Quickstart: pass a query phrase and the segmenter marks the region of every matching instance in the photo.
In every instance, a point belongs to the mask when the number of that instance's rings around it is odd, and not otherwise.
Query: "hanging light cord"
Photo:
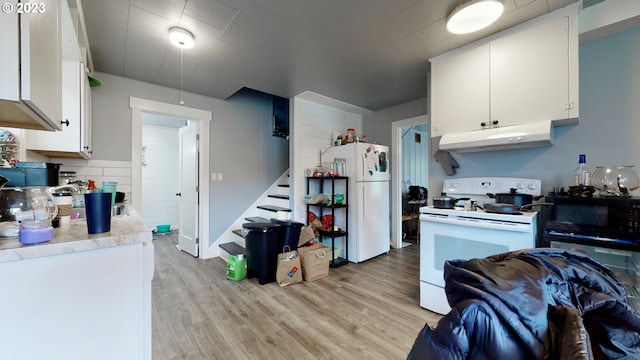
[[[184,49],[180,48],[180,98],[179,102],[181,105],[184,104],[183,97],[183,50]]]

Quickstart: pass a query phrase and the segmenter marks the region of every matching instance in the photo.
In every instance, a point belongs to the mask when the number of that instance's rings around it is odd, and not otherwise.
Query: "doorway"
[[[428,188],[428,182],[429,150],[429,142],[430,138],[427,131],[428,127],[428,115],[423,115],[418,117],[392,122],[392,147],[393,151],[392,188],[392,203],[391,207],[392,217],[391,226],[392,224],[392,247],[397,248],[403,247],[403,230],[402,225],[403,203],[403,195],[407,190],[407,181],[412,182],[424,182],[424,184],[411,184]],[[417,140],[416,134],[420,134],[420,141],[419,146],[415,147]],[[413,137],[403,142],[403,135]],[[410,166],[412,169],[405,169]],[[413,146],[408,145],[413,142]]]
[[[197,174],[194,182],[198,184],[199,201],[197,205],[198,209],[195,213],[194,219],[200,239],[193,239],[197,245],[196,253],[199,258],[207,258],[212,257],[208,240],[209,228],[209,184],[208,180],[209,166],[208,160],[209,148],[209,131],[212,114],[208,111],[144,99],[131,97],[130,104],[132,111],[132,187],[131,202],[134,209],[142,209],[142,189],[143,179],[142,175],[143,153],[143,118],[148,114],[153,114],[175,119],[188,120],[197,124],[197,152],[202,155],[202,161],[197,162]],[[155,224],[146,224],[151,227]]]

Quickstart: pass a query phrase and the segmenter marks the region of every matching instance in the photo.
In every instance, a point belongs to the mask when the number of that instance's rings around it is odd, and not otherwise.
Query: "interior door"
[[[179,129],[180,145],[180,189],[178,194],[180,211],[179,220],[179,233],[178,248],[196,257],[199,255],[199,236],[198,232],[199,226],[198,222],[199,216],[198,170],[199,158],[197,128],[197,122],[190,120],[187,126]]]

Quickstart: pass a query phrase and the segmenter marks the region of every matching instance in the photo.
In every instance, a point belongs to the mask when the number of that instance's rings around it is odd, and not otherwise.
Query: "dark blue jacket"
[[[500,254],[481,259],[447,261],[445,265],[445,290],[452,310],[440,320],[436,328],[425,326],[416,339],[408,360],[468,359],[547,359],[551,360],[580,359],[640,359],[640,317],[628,304],[624,287],[617,277],[606,266],[582,253],[556,249],[531,249]]]

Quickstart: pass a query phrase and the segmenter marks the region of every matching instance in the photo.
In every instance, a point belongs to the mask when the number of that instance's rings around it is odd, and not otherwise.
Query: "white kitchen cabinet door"
[[[83,87],[88,86],[88,82],[84,65],[80,61],[80,51],[73,21],[66,1],[60,1],[61,10],[62,52],[62,75],[64,79],[61,85],[62,103],[62,127],[60,131],[52,132],[30,130],[26,132],[26,148],[47,156],[89,158],[87,139],[91,138],[85,134],[87,125],[84,123],[90,121],[85,110],[90,104],[90,97],[88,103],[85,98],[91,93]]]
[[[491,79],[490,83],[491,105],[491,121],[498,121],[499,126],[515,125],[540,121],[566,119],[577,116],[577,93],[570,94],[570,81],[577,83],[577,78],[570,78],[570,37],[577,39],[577,29],[567,16],[542,21],[518,32],[491,42]],[[573,46],[577,48],[577,41]],[[573,65],[577,68],[577,63]]]
[[[432,81],[431,85],[432,91],[432,136],[440,136],[446,133],[474,130],[482,128],[481,123],[489,121],[489,107],[490,101],[489,97],[490,63],[489,44],[485,44],[463,52],[455,53],[450,56],[440,59],[432,63]]]
[[[59,23],[59,6],[57,0],[45,0],[33,4],[37,12],[18,14],[14,4],[13,11],[2,14],[0,40],[0,78],[4,84],[0,86],[0,126],[52,130],[60,129],[62,109],[60,92],[61,80],[61,41]]]
[[[80,63],[80,70],[79,68],[81,86],[80,97],[81,105],[80,103],[81,110],[80,117],[80,153],[83,158],[87,159],[91,158],[92,152],[92,133],[91,135],[92,127],[92,102],[91,89],[87,73],[86,67],[84,63]]]

